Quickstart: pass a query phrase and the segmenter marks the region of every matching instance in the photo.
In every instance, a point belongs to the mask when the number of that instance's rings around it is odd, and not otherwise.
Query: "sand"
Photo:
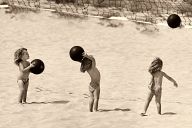
[[[154,127],[159,128],[179,128],[183,127],[188,128],[192,126],[192,120],[191,116],[192,112],[192,84],[191,80],[192,48],[192,29],[181,28],[173,29],[166,26],[146,25],[138,24],[128,21],[109,21],[96,19],[71,19],[58,16],[49,12],[36,13],[5,14],[3,10],[0,10],[0,61],[0,81],[1,85],[0,92],[0,128],[98,128],[150,128]],[[95,113],[89,113],[88,108],[89,95],[88,88],[90,80],[88,73],[80,73],[80,63],[71,60],[69,53],[70,48],[76,45],[82,46],[88,54],[94,55],[97,63],[97,66],[101,73],[101,95],[99,105],[99,112]],[[13,57],[15,50],[21,47],[27,48],[30,56],[30,61],[37,58],[43,60],[45,64],[45,69],[43,73],[38,75],[30,74],[30,83],[28,93],[27,104],[21,105],[17,103],[19,89],[16,80],[18,72],[18,68],[13,62]],[[178,83],[179,87],[175,88],[172,83],[165,79],[163,82],[162,111],[163,115],[159,116],[156,110],[156,106],[153,99],[147,112],[148,116],[140,117],[145,102],[148,90],[147,86],[150,80],[150,75],[147,70],[152,60],[156,56],[160,57],[164,61],[163,71],[174,78]]]

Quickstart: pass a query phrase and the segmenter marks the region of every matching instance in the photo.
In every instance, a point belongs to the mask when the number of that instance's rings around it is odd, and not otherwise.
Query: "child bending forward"
[[[87,71],[91,79],[91,81],[89,87],[90,97],[89,106],[89,110],[90,112],[97,111],[98,111],[98,105],[100,93],[100,73],[96,66],[96,63],[94,57],[90,55],[84,54],[83,53],[84,58],[82,59],[80,71],[83,72]]]

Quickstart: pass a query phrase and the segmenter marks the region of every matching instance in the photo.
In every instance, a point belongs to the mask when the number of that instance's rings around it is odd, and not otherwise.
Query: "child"
[[[94,56],[88,55],[84,53],[83,56],[84,58],[82,59],[80,71],[83,72],[87,71],[91,78],[91,81],[89,87],[90,96],[89,109],[90,112],[93,112],[93,109],[95,112],[98,111],[98,104],[100,93],[100,73],[98,69],[96,67],[96,63],[94,58],[92,57]]]
[[[167,78],[169,81],[173,82],[174,86],[177,87],[178,87],[178,86],[175,80],[166,74],[165,72],[161,71],[163,64],[162,60],[159,58],[155,58],[151,64],[149,68],[149,72],[151,73],[152,77],[149,87],[150,90],[148,96],[144,109],[144,112],[140,114],[143,116],[146,116],[146,112],[148,108],[149,104],[151,101],[154,95],[155,97],[155,99],[157,107],[158,114],[161,114],[161,99],[162,87],[162,83],[163,77]]]
[[[29,55],[26,48],[21,48],[17,50],[16,51],[14,55],[14,60],[15,64],[19,67],[19,72],[20,70],[17,80],[17,82],[19,86],[20,91],[19,98],[18,102],[21,103],[26,103],[27,92],[29,83],[29,79],[30,69],[31,68],[35,66],[26,60],[29,59]]]

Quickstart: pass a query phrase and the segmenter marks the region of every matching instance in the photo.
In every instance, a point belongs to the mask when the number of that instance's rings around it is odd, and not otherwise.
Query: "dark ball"
[[[69,54],[70,54],[71,59],[75,61],[81,62],[81,61],[83,58],[84,49],[82,47],[78,46],[73,46],[70,50]]]
[[[35,65],[34,66],[34,68],[33,66],[30,70],[31,73],[35,74],[39,74],[43,72],[45,67],[45,66],[42,60],[38,59],[34,59],[34,60],[30,62]]]
[[[172,28],[176,28],[180,26],[181,22],[181,21],[180,17],[176,14],[172,14],[168,17],[167,22],[168,26]]]
[[[55,0],[56,5],[57,4],[60,4],[61,2],[61,0]]]

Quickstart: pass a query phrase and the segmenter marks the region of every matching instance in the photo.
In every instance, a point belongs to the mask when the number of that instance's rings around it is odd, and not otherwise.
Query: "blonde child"
[[[31,68],[35,66],[26,60],[30,59],[29,58],[29,55],[27,49],[25,48],[21,48],[17,50],[16,51],[14,55],[14,60],[15,64],[19,67],[19,74],[17,78],[17,82],[19,86],[20,91],[19,96],[18,102],[21,103],[26,103],[27,93],[29,82],[30,67]]]
[[[94,112],[98,111],[98,105],[100,93],[100,73],[96,66],[96,62],[93,56],[89,55],[88,55],[84,53],[83,56],[84,58],[82,59],[80,71],[83,72],[88,71],[86,72],[90,75],[91,81],[89,87],[90,98],[89,105],[89,111],[91,112],[96,111]]]
[[[146,112],[153,97],[154,95],[155,97],[156,104],[157,106],[157,110],[158,114],[161,114],[161,103],[162,87],[162,83],[163,77],[167,78],[169,81],[173,82],[174,86],[177,87],[178,87],[178,86],[175,80],[166,74],[165,72],[161,71],[163,64],[162,60],[158,57],[154,59],[151,64],[149,68],[149,72],[150,72],[152,76],[151,81],[149,87],[149,92],[146,103],[144,107],[144,112],[140,114],[143,116],[146,116]]]

